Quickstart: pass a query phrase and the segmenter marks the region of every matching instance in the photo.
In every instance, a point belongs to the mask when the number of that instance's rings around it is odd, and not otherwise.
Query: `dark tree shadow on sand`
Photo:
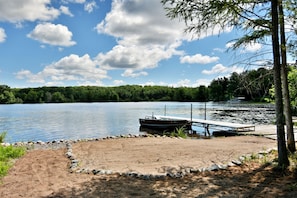
[[[280,172],[273,170],[272,166],[270,165],[251,166],[251,164],[245,164],[240,167],[232,167],[226,170],[198,173],[191,174],[182,178],[177,178],[153,179],[147,180],[125,176],[98,176],[88,182],[82,183],[78,188],[65,189],[61,189],[57,192],[53,193],[50,197],[54,198],[61,197],[116,197],[158,197],[162,198],[169,197],[266,197],[296,197],[297,193],[297,180],[296,175],[292,172]]]

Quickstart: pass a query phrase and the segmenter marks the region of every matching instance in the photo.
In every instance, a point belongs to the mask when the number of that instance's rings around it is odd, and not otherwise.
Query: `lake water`
[[[133,134],[143,134],[139,130],[139,124],[138,119],[147,115],[164,115],[188,117],[190,118],[191,114],[191,103],[193,111],[193,118],[205,118],[205,105],[208,112],[211,112],[211,109],[223,108],[226,104],[222,103],[214,103],[210,102],[206,103],[155,102],[128,102],[126,103],[84,103],[50,104],[26,104],[0,105],[0,132],[7,131],[6,142],[33,141],[50,141],[64,139],[70,139],[72,140],[88,138],[100,138],[110,136]],[[211,120],[212,114],[207,112],[206,118]]]

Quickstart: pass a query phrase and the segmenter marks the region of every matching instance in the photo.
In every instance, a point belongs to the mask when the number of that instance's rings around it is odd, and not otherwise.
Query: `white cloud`
[[[60,6],[60,9],[62,13],[71,17],[75,16],[70,12],[69,7],[64,6]]]
[[[103,53],[98,54],[96,58],[98,65],[106,69],[126,69],[141,70],[151,68],[155,68],[160,60],[166,59],[171,57],[171,55],[175,53],[175,50],[169,47],[169,49],[163,49],[162,46],[155,46],[151,48],[144,46],[128,46],[116,45],[112,50],[105,54]]]
[[[68,30],[68,27],[60,24],[44,23],[42,24],[38,24],[32,32],[27,35],[28,37],[38,41],[42,43],[44,43],[56,46],[62,46],[67,47],[72,46],[76,44],[76,42],[72,41],[72,32]]]
[[[226,50],[225,49],[219,48],[215,48],[212,50],[218,52],[222,53]]]
[[[243,51],[242,49],[243,54],[245,52],[255,52],[260,50],[261,48],[262,50],[262,45],[259,43],[254,43],[256,42],[245,45]]]
[[[90,81],[86,80],[88,81],[78,82],[77,81],[77,85],[80,86],[104,86],[104,84],[99,80],[94,81]]]
[[[97,6],[96,2],[94,1],[90,1],[92,2],[86,2],[84,6],[84,10],[88,12],[89,13],[93,12],[94,8],[98,7]]]
[[[118,44],[110,51],[106,53],[102,53],[98,54],[97,59],[99,65],[109,69],[131,69],[137,71],[157,67],[160,60],[169,59],[172,55],[183,54],[175,49],[181,44],[181,39],[185,37],[183,30],[185,26],[177,21],[171,21],[165,16],[165,12],[160,2],[158,1],[113,1],[111,12],[109,12],[104,20],[96,26],[97,32],[113,36],[118,39]]]
[[[79,0],[63,0],[62,2],[66,4],[72,3],[83,4],[84,4],[84,10],[88,12],[89,13],[93,12],[94,9],[97,8],[97,4],[96,1],[92,0],[93,1]],[[101,3],[104,0],[100,0]]]
[[[241,51],[239,52],[244,53],[251,53],[256,52],[262,49],[262,44],[254,42],[241,46]],[[230,42],[226,44],[226,48],[228,49],[233,48],[233,47],[235,43],[236,42]]]
[[[230,67],[226,67],[221,64],[217,64],[210,70],[203,70],[202,73],[208,75],[216,74],[229,73],[235,72],[240,73],[243,71],[243,68],[242,68],[235,66]]]
[[[8,0],[10,1],[1,0],[0,3],[0,21],[6,21],[10,22],[15,23],[26,21],[34,21],[38,20],[45,21],[50,21],[55,19],[60,15],[60,11],[50,6],[51,1],[49,0],[28,0],[24,1],[18,0]]]
[[[209,86],[212,80],[213,79],[200,79],[196,80],[196,81],[193,85],[193,87],[205,86]]]
[[[188,79],[184,79],[179,81],[175,84],[169,86],[178,87],[193,87],[206,86],[210,85],[210,81],[211,83],[212,79],[199,79],[194,82],[195,83],[190,82],[192,81]]]
[[[232,48],[233,48],[233,47],[235,43],[236,42],[229,42],[225,45],[227,49]]]
[[[213,79],[202,79],[196,80],[193,84],[191,80],[187,79],[182,79],[184,80],[179,80],[179,81],[173,84],[170,84],[160,81],[161,82],[157,82],[149,81],[141,85],[144,86],[153,86],[157,85],[161,86],[176,87],[195,87],[204,86],[208,86],[212,80]]]
[[[0,28],[0,43],[5,42],[6,38],[6,34],[4,29],[2,28]]]
[[[26,79],[29,81],[27,82],[34,83],[45,83],[45,81],[42,76],[43,75],[38,74],[40,75],[34,75],[31,71],[27,70],[22,70],[18,72],[17,71],[16,78],[19,79]]]
[[[149,74],[146,72],[141,71],[143,72],[136,72],[131,69],[128,69],[126,70],[125,71],[122,75],[124,77],[131,77],[136,78],[134,77],[145,76]]]
[[[183,38],[185,35],[183,31],[185,27],[185,25],[176,20],[171,20],[166,17],[166,14],[160,1],[155,0],[147,1],[132,0],[128,1],[113,1],[111,10],[106,16],[105,20],[98,24],[96,28],[99,33],[103,33],[111,35],[119,39],[119,43],[123,45],[146,45],[150,44],[165,45],[171,44],[177,40]]]
[[[114,80],[113,83],[116,87],[117,86],[125,84],[126,83],[122,80]]]
[[[62,0],[62,2],[67,3],[75,3],[82,4],[86,2],[86,0]]]
[[[182,63],[186,63],[195,64],[195,63],[202,64],[206,64],[215,62],[219,60],[219,57],[216,57],[204,56],[200,54],[195,54],[197,55],[189,56],[184,56],[180,58],[180,62]]]
[[[192,82],[188,79],[186,79],[178,81],[176,85],[174,86],[177,87],[189,87],[192,85],[190,83]]]
[[[144,86],[155,86],[156,84],[156,83],[152,81],[149,81],[141,85]],[[157,84],[160,85],[162,85],[162,83]],[[165,86],[167,85],[166,83]]]
[[[89,55],[80,56],[73,54],[65,57],[56,62],[53,63],[45,67],[43,71],[34,74],[27,70],[23,70],[17,73],[16,76],[19,79],[27,79],[28,82],[35,83],[58,83],[64,81],[77,81],[81,83],[88,81],[99,82],[101,79],[108,78],[106,71],[99,68],[97,66],[91,59]]]
[[[118,43],[113,49],[106,53],[100,53],[97,57],[98,65],[110,69],[126,69],[128,68],[138,72],[141,70],[149,69],[157,67],[159,62],[165,59],[168,59],[175,55],[181,55],[185,53],[176,49],[186,40],[188,41],[196,39],[192,36],[194,35],[185,34],[184,30],[186,27],[183,21],[176,20],[172,20],[167,17],[164,8],[159,0],[142,1],[136,0],[123,1],[121,0],[114,0],[112,3],[111,11],[107,14],[104,20],[97,24],[96,29],[99,34],[106,34],[115,37]],[[192,62],[199,61],[203,63],[217,61],[218,57],[209,57],[203,56],[201,57],[183,57],[184,61]],[[216,27],[215,30],[210,34],[201,35],[201,39],[207,35],[219,34],[218,33],[223,31]],[[205,58],[205,60],[200,59]]]

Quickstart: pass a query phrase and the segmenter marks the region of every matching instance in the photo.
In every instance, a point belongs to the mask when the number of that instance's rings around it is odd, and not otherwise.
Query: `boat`
[[[141,127],[144,128],[158,130],[175,130],[176,128],[180,128],[182,127],[188,130],[192,129],[191,128],[191,122],[190,122],[187,120],[183,120],[158,118],[154,116],[147,116],[144,118],[140,118],[139,121]]]

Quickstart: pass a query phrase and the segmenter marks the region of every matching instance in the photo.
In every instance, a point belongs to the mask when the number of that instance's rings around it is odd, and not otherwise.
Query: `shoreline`
[[[47,150],[58,150],[62,149],[65,150],[65,156],[69,161],[69,166],[68,168],[70,173],[79,173],[99,175],[105,174],[109,175],[113,174],[131,176],[144,179],[155,178],[162,178],[168,176],[174,178],[178,178],[193,173],[203,172],[208,171],[212,171],[225,170],[230,167],[236,166],[240,166],[244,161],[249,159],[252,154],[255,156],[253,157],[261,158],[266,155],[267,155],[273,151],[278,150],[276,146],[268,148],[255,151],[256,153],[250,153],[244,154],[228,161],[224,163],[213,163],[208,166],[202,167],[178,167],[174,172],[166,170],[161,174],[154,174],[150,173],[146,174],[133,171],[128,171],[124,172],[118,171],[99,168],[99,169],[94,168],[90,169],[88,168],[80,167],[81,160],[77,158],[73,150],[73,145],[82,144],[93,144],[99,143],[105,141],[111,140],[118,141],[128,139],[146,139],[149,141],[152,139],[158,140],[159,139],[171,139],[180,141],[185,140],[204,141],[204,138],[194,138],[190,137],[186,138],[177,137],[173,137],[162,135],[154,134],[135,135],[127,134],[129,135],[109,136],[102,138],[93,138],[73,140],[56,140],[48,142],[37,141],[35,142],[19,142],[12,144],[1,143],[5,146],[13,145],[11,146],[23,146],[29,151],[40,150],[38,151]],[[272,138],[266,137],[262,134],[253,134],[239,133],[239,135],[233,136],[222,136],[216,137],[212,136],[205,139],[205,141],[209,140],[222,139],[222,138],[227,139],[234,137],[242,138],[243,137],[255,137],[266,138],[271,140],[275,140]]]
[[[92,141],[97,141],[109,139],[128,138],[135,138],[158,137],[163,137],[176,138],[164,135],[156,134],[144,133],[142,134],[132,134],[109,136],[97,138],[98,137],[90,138],[85,138],[73,140],[72,139],[66,140],[64,139],[48,141],[40,141],[42,140],[34,141],[27,141],[10,143],[6,142],[1,143],[2,146],[23,146],[28,149],[26,150],[45,149],[53,149],[66,148],[66,144],[71,143],[83,142]],[[244,136],[248,135],[257,136],[262,136],[271,139],[276,140],[276,130],[275,125],[256,125],[255,127],[255,131],[240,132],[236,132],[235,135],[230,136]],[[191,136],[191,134],[190,133],[186,139],[209,139],[213,138],[228,137],[226,136],[212,136],[214,135],[208,136],[201,135],[195,136]]]
[[[109,196],[114,197],[120,196],[125,197],[131,197],[135,196],[144,197],[172,197],[171,195],[182,195],[186,197],[196,197],[200,194],[207,195],[207,190],[223,189],[217,193],[230,193],[236,196],[248,193],[255,187],[246,174],[256,176],[252,171],[251,167],[241,162],[248,162],[256,157],[265,160],[265,156],[276,147],[276,141],[264,137],[254,136],[236,136],[223,138],[199,139],[186,139],[157,136],[141,137],[132,135],[128,138],[124,136],[111,137],[77,141],[68,144],[68,148],[60,148],[46,147],[39,142],[41,149],[33,149],[27,152],[24,156],[17,160],[8,175],[4,177],[0,186],[0,197],[105,197]],[[239,189],[232,191],[226,190],[235,186]],[[246,184],[248,189],[242,189],[242,182]],[[66,145],[66,140],[56,144]],[[241,181],[240,176],[248,181]],[[70,167],[76,163],[77,167]]]

